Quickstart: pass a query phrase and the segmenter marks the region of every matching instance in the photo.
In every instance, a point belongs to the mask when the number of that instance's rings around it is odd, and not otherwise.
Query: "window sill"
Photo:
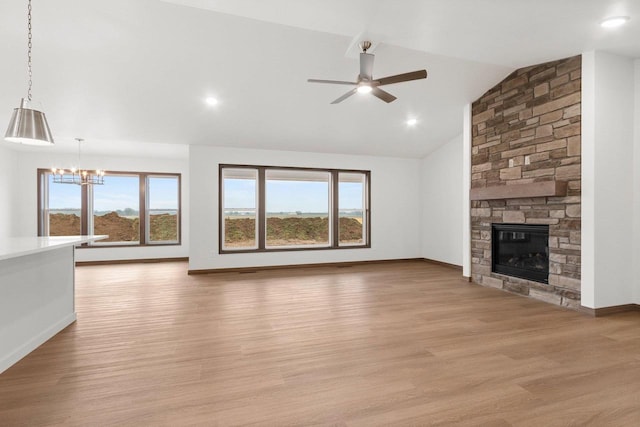
[[[283,252],[316,251],[339,250],[358,249],[369,249],[372,247],[369,245],[352,245],[348,246],[328,247],[327,246],[319,247],[285,247],[279,248],[257,249],[240,249],[236,250],[220,249],[219,252],[220,255],[233,254],[263,253],[279,252]]]
[[[153,247],[179,246],[182,244],[179,241],[174,243],[164,243],[142,244],[129,244],[117,243],[111,244],[89,245],[82,245],[77,248],[84,249],[95,249],[118,248],[122,248]]]

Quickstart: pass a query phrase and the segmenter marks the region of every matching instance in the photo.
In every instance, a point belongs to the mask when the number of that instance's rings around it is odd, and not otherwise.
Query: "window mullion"
[[[90,211],[89,213],[88,198],[88,185],[81,185],[81,226],[80,235],[89,235],[89,217]]]
[[[49,204],[48,200],[49,186],[48,187],[49,174],[39,170],[38,175],[38,236],[49,236],[48,225],[49,220],[48,216]]]
[[[265,168],[258,168],[258,210],[257,214],[258,230],[258,250],[264,250],[266,246],[266,191],[265,172]]]
[[[332,233],[331,247],[336,249],[339,245],[339,186],[338,171],[334,170],[331,173],[331,183],[332,189],[331,193],[332,197],[330,209],[329,211],[331,216],[329,220],[331,221],[332,225]]]
[[[365,244],[370,247],[371,245],[371,175],[368,171],[365,176],[365,185],[366,187],[365,192],[366,198],[364,207],[366,211],[366,215],[363,217],[366,218],[366,240]]]
[[[139,177],[139,226],[140,244],[143,245],[147,244],[148,239],[147,238],[147,199],[146,194],[147,174],[140,174]]]
[[[223,251],[224,246],[225,230],[225,224],[224,201],[224,179],[223,168],[219,165],[218,176],[218,228],[219,240],[218,238],[219,254]]]

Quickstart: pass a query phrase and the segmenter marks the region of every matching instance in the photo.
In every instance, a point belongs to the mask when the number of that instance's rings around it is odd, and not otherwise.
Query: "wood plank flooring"
[[[418,261],[389,264],[187,276],[186,262],[79,267],[76,272],[78,321],[0,376],[0,426],[129,426],[326,425],[349,426],[396,425],[549,426],[640,426],[640,313],[626,313],[597,319],[530,299],[462,282],[459,271]]]

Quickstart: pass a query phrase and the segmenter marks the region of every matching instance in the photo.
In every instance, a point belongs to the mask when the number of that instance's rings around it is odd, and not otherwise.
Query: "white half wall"
[[[634,192],[634,63],[632,59],[604,52],[588,52],[583,55],[582,127],[582,272],[582,306],[597,308],[634,303],[634,247]]]
[[[190,253],[189,269],[194,270],[338,262],[415,258],[421,257],[420,248],[421,225],[420,218],[421,199],[420,194],[420,160],[383,157],[328,154],[199,146],[189,146],[190,182]],[[234,164],[371,170],[371,248],[261,253],[218,254],[218,178],[219,164]]]
[[[422,160],[422,252],[424,258],[461,266],[463,261],[462,235],[463,211],[460,195],[463,191],[463,165],[461,161],[463,154],[463,138],[462,134],[452,139]]]
[[[54,248],[26,255],[0,260],[0,374],[4,371],[76,320],[74,297],[74,248],[70,246]]]
[[[181,173],[182,214],[181,221],[181,245],[101,248],[79,248],[76,252],[76,261],[95,261],[189,257],[189,186],[188,151],[185,146],[183,158],[168,158],[154,157],[153,144],[148,144],[149,157],[130,157],[82,155],[82,167],[90,169],[98,168],[113,171]],[[14,236],[37,236],[37,168],[49,169],[54,166],[66,167],[77,158],[77,154],[66,154],[52,153],[49,148],[39,150],[19,151],[17,156],[19,169],[8,182],[13,182],[18,194],[16,198],[17,210],[21,214],[14,221],[15,227]]]
[[[17,214],[15,186],[11,184],[15,178],[17,170],[17,165],[18,153],[12,149],[9,148],[5,145],[11,144],[3,141],[0,144],[0,182],[3,184],[0,184],[0,239],[12,236],[14,235],[14,225],[15,219],[20,216]]]

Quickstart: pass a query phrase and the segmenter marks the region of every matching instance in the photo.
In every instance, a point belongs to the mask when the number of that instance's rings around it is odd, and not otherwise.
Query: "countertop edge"
[[[0,242],[0,261],[40,253],[68,246],[72,246],[104,239],[108,238],[108,235],[79,235],[75,236],[62,236],[40,237],[10,237]]]

